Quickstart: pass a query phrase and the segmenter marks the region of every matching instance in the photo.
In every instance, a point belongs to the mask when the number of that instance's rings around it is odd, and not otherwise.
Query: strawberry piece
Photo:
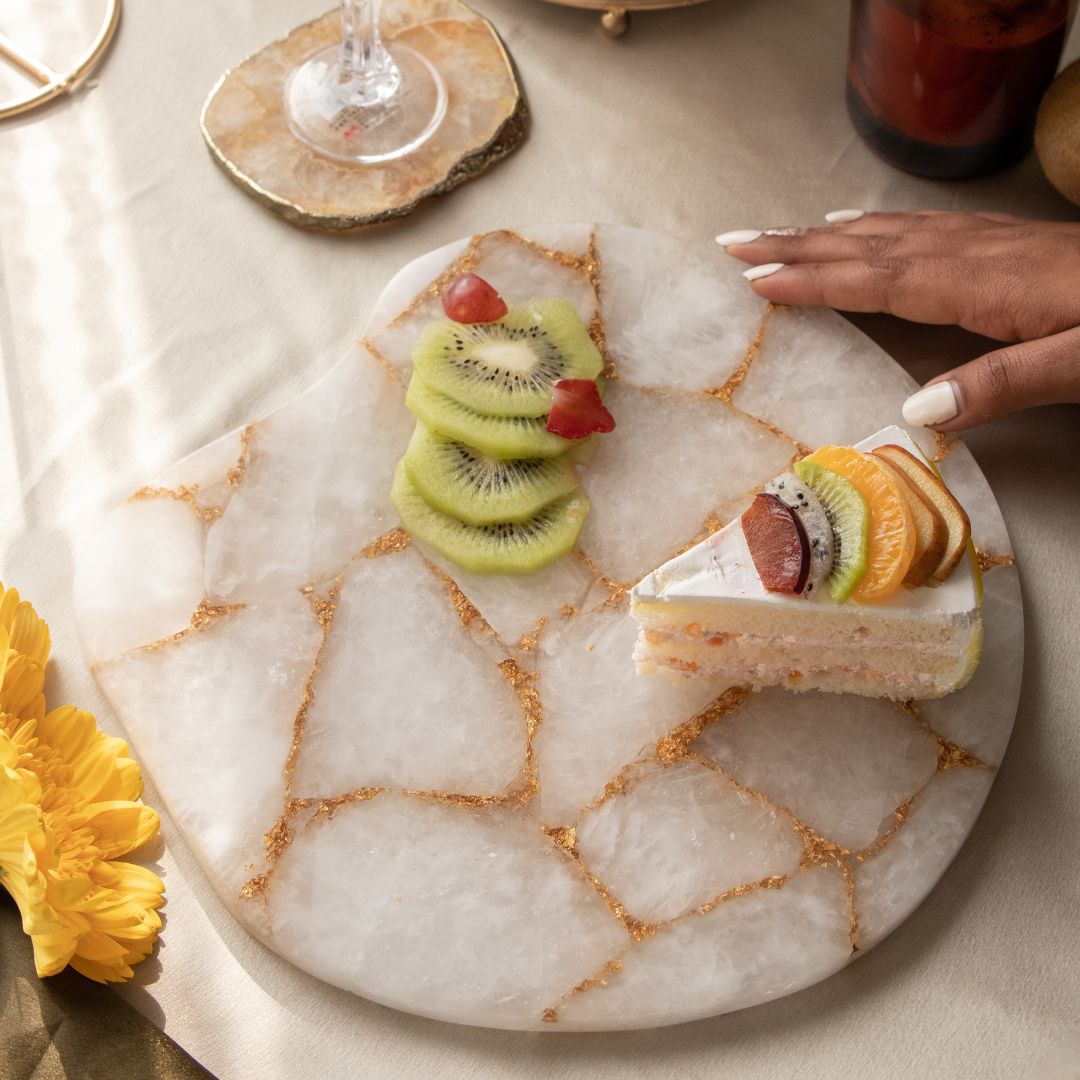
[[[581,439],[595,432],[611,432],[615,426],[615,420],[601,400],[596,380],[564,379],[553,382],[553,399],[546,425],[546,430],[571,440]]]
[[[486,280],[473,273],[466,273],[453,279],[442,295],[442,304],[446,315],[454,321],[465,324],[491,323],[505,316],[508,310],[507,304],[497,291]]]

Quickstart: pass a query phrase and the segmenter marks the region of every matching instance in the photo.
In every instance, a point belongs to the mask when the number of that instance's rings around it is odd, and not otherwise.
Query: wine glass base
[[[340,80],[340,45],[336,45],[317,53],[293,71],[285,86],[285,113],[293,134],[321,154],[343,161],[368,165],[391,161],[408,155],[425,143],[438,128],[446,114],[448,97],[444,79],[428,59],[406,45],[386,44],[400,77],[395,91],[391,80],[387,96],[386,87],[355,85]]]

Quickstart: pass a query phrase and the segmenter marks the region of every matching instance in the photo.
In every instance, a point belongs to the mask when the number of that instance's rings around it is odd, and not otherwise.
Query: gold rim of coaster
[[[296,28],[225,72],[210,91],[200,118],[200,127],[213,158],[230,178],[258,202],[297,226],[324,232],[350,234],[411,214],[426,199],[447,193],[490,168],[525,141],[530,114],[509,53],[489,21],[460,0],[423,0],[409,4],[392,0],[384,4],[383,33],[385,41],[401,41],[431,59],[446,77],[450,98],[448,116],[429,141],[409,156],[375,166],[340,162],[320,154],[296,138],[289,129],[283,106],[284,81],[295,65],[318,49],[333,44],[340,36],[340,15],[337,8]],[[476,113],[477,119],[463,125],[454,121]],[[459,58],[456,65],[447,65],[451,52]],[[443,59],[436,55],[440,47],[448,51]]]
[[[97,67],[112,43],[119,24],[121,12],[121,0],[108,0],[103,22],[90,45],[72,69],[65,73],[58,72],[0,33],[0,57],[42,84],[24,96],[0,102],[0,120],[22,115],[76,89],[87,76]]]

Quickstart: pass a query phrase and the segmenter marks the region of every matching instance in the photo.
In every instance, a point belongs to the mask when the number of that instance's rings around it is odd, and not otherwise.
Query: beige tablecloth
[[[96,710],[104,727],[117,725],[80,659],[69,608],[73,554],[90,523],[155,471],[225,431],[290,399],[328,368],[358,329],[385,281],[404,262],[457,236],[497,226],[558,220],[613,220],[694,238],[729,228],[815,222],[837,207],[961,207],[1075,218],[1079,212],[1052,193],[1033,159],[991,180],[947,185],[908,177],[877,161],[852,133],[842,102],[847,6],[838,0],[715,0],[699,8],[641,17],[618,44],[601,37],[594,16],[527,0],[475,0],[499,27],[518,64],[535,118],[527,145],[493,172],[391,228],[341,240],[298,232],[247,200],[212,164],[197,130],[202,100],[222,70],[327,5],[325,0],[188,0],[184,3],[128,3],[119,40],[92,87],[47,112],[0,130],[0,579],[17,585],[51,621],[56,642],[47,693]],[[221,1078],[276,1080],[337,1077],[574,1078],[735,1076],[743,1080],[865,1076],[877,1079],[1080,1075],[1036,1063],[1080,1057],[1080,784],[1077,530],[1080,525],[1080,413],[1064,406],[1000,422],[968,439],[998,495],[1015,542],[1025,591],[1028,641],[1023,695],[1012,745],[975,832],[932,896],[903,927],[851,968],[791,998],[741,1013],[661,1031],[589,1036],[521,1035],[463,1028],[414,1018],[337,992],[298,972],[249,939],[227,914],[168,819],[156,857],[168,887],[167,923],[159,951],[119,993]],[[982,347],[968,335],[872,317],[858,321],[922,379]]]

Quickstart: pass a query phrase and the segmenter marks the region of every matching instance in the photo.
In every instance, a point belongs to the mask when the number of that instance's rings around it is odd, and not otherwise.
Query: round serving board
[[[991,491],[966,448],[912,431],[970,512],[985,573],[985,659],[969,687],[941,701],[907,704],[634,675],[627,584],[741,511],[751,491],[819,443],[852,443],[898,418],[912,380],[868,339],[831,311],[766,308],[719,249],[622,227],[577,225],[494,232],[462,240],[411,263],[387,286],[360,341],[323,380],[291,404],[188,457],[116,509],[82,553],[75,604],[86,655],[164,800],[224,901],[252,934],[308,972],[377,1001],[431,1017],[494,1027],[554,1030],[614,1029],[674,1023],[747,1006],[802,988],[834,972],[891,931],[928,893],[969,833],[1005,749],[1019,697],[1023,614],[1006,531]],[[416,544],[399,528],[388,494],[414,424],[403,403],[411,345],[449,277],[468,268],[483,274],[512,302],[545,295],[573,300],[609,362],[606,401],[619,423],[580,472],[593,508],[576,551],[533,577],[472,576]]]

